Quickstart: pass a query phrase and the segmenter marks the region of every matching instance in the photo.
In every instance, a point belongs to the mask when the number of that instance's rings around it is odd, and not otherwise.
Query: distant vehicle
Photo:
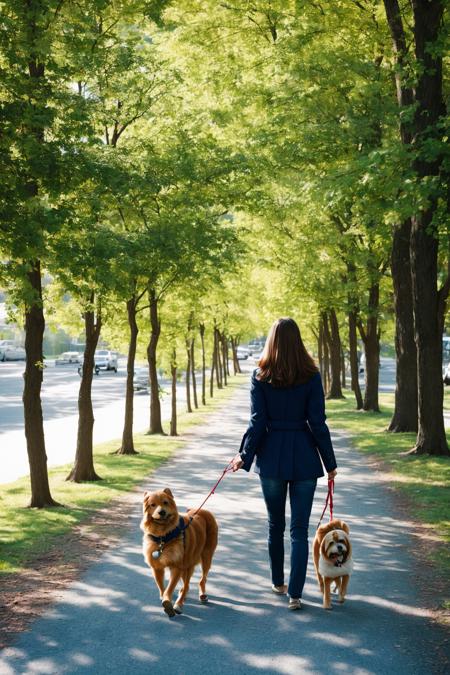
[[[82,358],[79,365],[77,371],[81,378],[82,375],[84,359]],[[99,375],[100,371],[100,367],[95,363],[94,365],[94,369],[95,375]]]
[[[238,346],[236,351],[237,359],[240,360],[244,360],[248,359],[249,355],[249,351],[247,347]]]
[[[117,373],[118,367],[118,356],[117,352],[106,350],[101,349],[96,351],[94,357],[96,366],[98,366],[101,370],[105,370],[109,371],[112,370]]]
[[[259,361],[262,356],[263,352],[263,349],[259,350],[261,351],[256,351],[252,353],[252,357],[255,362]]]
[[[260,353],[263,351],[265,344],[265,339],[256,339],[249,342],[248,348],[249,354],[253,356],[254,358],[255,353]]]
[[[82,360],[82,356],[79,352],[69,351],[70,352],[65,352],[55,359],[55,366],[75,363],[79,364]]]
[[[150,388],[149,371],[148,367],[140,367],[135,370],[133,381],[133,387],[135,391],[145,391],[150,394]]]
[[[449,362],[445,370],[444,369],[443,381],[446,386],[449,385],[450,385],[450,362]]]
[[[24,348],[18,345],[12,340],[2,340],[0,343],[0,361],[15,360],[26,360],[26,353]]]

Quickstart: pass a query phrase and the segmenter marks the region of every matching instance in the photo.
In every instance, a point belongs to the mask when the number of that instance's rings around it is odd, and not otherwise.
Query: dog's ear
[[[326,538],[324,537],[321,542],[320,547],[320,554],[323,558],[327,558],[326,551],[328,543],[328,540],[324,539]]]
[[[173,500],[173,495],[170,489],[168,488],[164,488],[163,492],[170,496]]]
[[[346,522],[345,521],[341,521],[341,529],[348,534],[349,534],[349,528]]]

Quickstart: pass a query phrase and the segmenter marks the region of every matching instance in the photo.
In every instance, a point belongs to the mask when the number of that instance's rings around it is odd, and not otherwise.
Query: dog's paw
[[[175,616],[176,612],[170,600],[166,600],[161,603],[166,614],[171,618]]]
[[[204,603],[208,602],[208,595],[206,594],[200,594],[199,597],[200,602]]]
[[[173,605],[173,609],[176,614],[182,614],[182,605],[175,603],[175,605]]]
[[[345,602],[345,597],[339,597],[338,600],[339,603],[342,604]]]

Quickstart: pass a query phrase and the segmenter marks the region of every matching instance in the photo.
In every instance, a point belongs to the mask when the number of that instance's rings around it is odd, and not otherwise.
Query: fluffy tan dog
[[[349,529],[347,524],[341,520],[334,519],[327,524],[322,525],[317,529],[313,544],[313,554],[315,569],[321,592],[323,593],[323,605],[325,609],[332,610],[330,589],[332,581],[335,581],[340,603],[344,602],[350,575],[353,569],[352,548],[349,536]]]
[[[209,511],[201,510],[195,513],[195,509],[191,509],[184,516],[179,515],[171,490],[166,488],[162,491],[151,493],[145,491],[143,503],[143,517],[140,526],[144,533],[143,544],[143,552],[145,560],[150,567],[159,590],[164,611],[171,617],[180,614],[189,588],[190,580],[196,565],[200,563],[202,568],[202,576],[199,583],[199,599],[203,602],[207,602],[206,581],[218,540],[218,527],[215,518]],[[176,603],[172,605],[172,595],[180,578],[183,582]],[[170,568],[170,581],[164,589],[164,568]]]

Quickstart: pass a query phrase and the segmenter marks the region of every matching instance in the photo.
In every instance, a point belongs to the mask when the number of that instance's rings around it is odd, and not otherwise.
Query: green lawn
[[[394,394],[380,394],[381,413],[355,412],[354,395],[347,390],[345,400],[327,401],[327,412],[330,428],[347,430],[352,436],[353,445],[362,452],[370,454],[381,460],[391,473],[391,483],[402,495],[407,496],[412,516],[430,528],[437,539],[444,543],[450,543],[450,459],[441,457],[402,455],[414,446],[415,434],[393,434],[385,431],[391,418],[394,402]],[[440,571],[446,574],[450,581],[450,546],[435,546],[430,555],[440,566]],[[445,394],[445,406],[450,409],[450,389]],[[448,439],[450,444],[450,433]]]
[[[216,390],[214,398],[208,401],[206,406],[191,414],[183,413],[179,416],[179,437],[175,438],[137,434],[134,440],[139,454],[132,456],[119,456],[111,454],[119,447],[120,442],[116,440],[96,446],[94,452],[96,472],[104,479],[98,482],[77,484],[64,481],[70,469],[69,465],[51,469],[49,473],[52,496],[65,508],[31,509],[25,507],[29,497],[29,478],[24,478],[0,487],[0,575],[19,571],[31,563],[35,558],[51,550],[55,543],[75,526],[88,521],[98,509],[104,508],[113,499],[129,491],[136,485],[143,483],[146,477],[185,442],[182,435],[195,425],[205,422],[209,413],[221,405],[241,383],[248,379],[248,374],[230,378],[229,387],[220,391]]]

